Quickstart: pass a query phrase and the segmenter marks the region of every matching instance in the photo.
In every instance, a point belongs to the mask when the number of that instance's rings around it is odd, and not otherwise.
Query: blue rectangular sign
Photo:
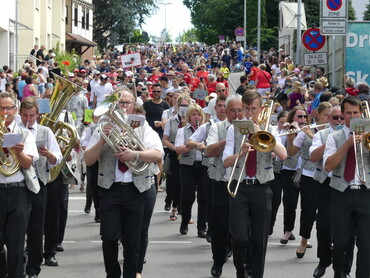
[[[354,79],[356,83],[361,82],[365,82],[370,85],[370,76],[369,78],[370,70],[370,22],[348,22],[348,32],[346,38],[346,46],[345,71],[348,77]]]

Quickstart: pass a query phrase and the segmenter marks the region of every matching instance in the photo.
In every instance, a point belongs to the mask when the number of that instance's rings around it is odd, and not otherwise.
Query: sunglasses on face
[[[307,115],[298,115],[297,117],[300,119],[305,118],[303,119],[307,119]]]
[[[344,117],[342,116],[332,116],[333,120],[338,120],[340,118],[342,120],[344,120]]]
[[[162,91],[154,91],[154,90],[151,92],[156,93],[162,93]]]

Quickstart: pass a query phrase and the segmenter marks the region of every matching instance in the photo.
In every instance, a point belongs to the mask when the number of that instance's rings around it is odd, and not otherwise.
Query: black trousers
[[[301,236],[307,239],[311,238],[311,233],[314,223],[316,219],[316,196],[317,188],[316,190],[317,183],[314,182],[313,178],[306,176],[302,175],[300,184],[301,186],[300,191],[301,189],[301,205],[300,228],[300,236]]]
[[[98,175],[99,163],[98,161],[93,164],[94,165],[88,166],[87,167],[87,174],[86,172],[87,178],[86,199],[86,206],[90,208],[93,201],[95,210],[97,213],[99,210],[98,188]]]
[[[284,224],[284,232],[288,231],[292,231],[294,230],[294,226],[296,215],[296,211],[298,200],[300,190],[296,187],[291,179],[295,172],[296,171],[287,170],[283,169],[285,170],[282,170],[283,192],[284,216],[283,214]]]
[[[332,252],[331,248],[332,244],[331,231],[330,206],[331,191],[332,191],[331,187],[329,186],[330,178],[328,178],[321,184],[316,181],[317,185],[317,218],[316,222],[317,236],[317,256],[320,260],[319,264],[325,267],[331,265],[332,261]],[[343,269],[344,273],[350,273],[352,265],[353,257],[353,252],[355,240],[355,235],[353,228],[349,239],[349,243],[347,248],[345,254]]]
[[[273,194],[272,199],[272,207],[271,220],[269,234],[270,236],[273,232],[273,228],[275,224],[277,214],[279,207],[281,203],[282,197],[283,183],[282,174],[278,173],[274,172],[275,177],[276,178],[269,183]]]
[[[253,254],[251,258],[252,278],[262,278],[264,273],[265,258],[271,217],[271,209],[272,192],[269,184],[261,184],[247,185],[244,180],[240,185],[236,198],[229,197],[229,224],[230,234],[232,238],[233,254],[234,265],[237,271],[237,277],[244,278],[246,266],[246,244],[251,246]]]
[[[227,187],[227,182],[212,180],[212,185],[211,204],[212,210],[211,217],[209,222],[209,226],[212,231],[212,240],[211,244],[214,264],[218,266],[222,266],[225,262],[225,258],[226,258],[229,247],[230,236],[229,235],[229,201]]]
[[[26,268],[26,273],[30,276],[34,275],[38,276],[41,270],[41,265],[43,261],[43,237],[44,225],[47,202],[47,188],[39,179],[40,186],[40,190],[37,195],[32,192],[28,193],[30,194],[31,209],[27,231],[27,245],[26,249],[28,256],[28,260]]]
[[[139,255],[141,228],[145,202],[144,201],[144,195],[140,193],[133,183],[122,184],[120,183],[113,183],[109,189],[99,188],[99,192],[101,216],[101,221],[102,245],[105,268],[107,274],[107,278],[121,278],[121,271],[118,259],[118,241],[120,238],[124,249],[123,278],[135,278],[137,270]]]
[[[197,229],[206,229],[207,225],[208,213],[208,203],[207,188],[205,176],[207,172],[207,167],[201,165],[201,161],[195,161],[193,166],[185,165],[180,165],[181,194],[181,211],[182,221],[181,225],[186,226],[191,218],[191,214],[192,206],[195,200],[195,192],[197,191],[198,212]]]
[[[170,167],[171,171],[170,180],[169,179],[170,184],[169,188],[170,192],[168,192],[169,199],[165,201],[167,204],[171,204],[172,201],[172,207],[177,209],[180,205],[181,200],[180,171],[180,167],[178,157],[176,152],[171,150],[169,151],[170,161]]]
[[[141,230],[141,238],[140,245],[139,258],[137,271],[138,273],[142,273],[144,261],[149,241],[148,238],[148,233],[151,219],[155,204],[156,200],[157,194],[156,186],[154,184],[150,189],[144,192],[143,191],[145,205],[144,206],[144,211]]]
[[[165,204],[169,205],[169,207],[172,203],[172,191],[173,187],[171,183],[171,168],[169,165],[169,169],[163,169],[165,170],[169,170],[165,172],[167,178],[166,179],[166,191]],[[170,164],[171,163],[170,158],[170,154],[171,150],[168,148],[164,148],[165,155],[164,162],[164,166],[167,162],[168,159]]]
[[[44,258],[54,257],[56,253],[56,248],[58,243],[59,237],[60,227],[60,219],[62,214],[61,209],[63,201],[62,196],[65,189],[66,185],[63,184],[62,173],[52,182],[47,184],[47,201],[45,217],[44,230],[45,239],[44,246]]]
[[[64,239],[66,225],[67,221],[68,213],[69,193],[69,185],[67,184],[63,184],[63,190],[61,196],[60,208],[61,214],[60,212],[59,226],[58,239],[57,244],[62,244],[62,243]]]
[[[30,210],[29,197],[29,190],[24,186],[22,187],[0,188],[0,251],[3,247],[5,245],[7,249],[7,268],[8,274],[7,278],[17,278],[22,277],[24,269],[24,255],[23,257],[24,249],[25,237]]]
[[[342,277],[345,254],[346,250],[348,247],[350,236],[352,232],[354,226],[357,236],[356,244],[358,249],[357,255],[356,278],[366,278],[370,277],[370,270],[369,266],[370,256],[370,190],[363,189],[357,190],[352,190],[346,189],[343,193],[332,188],[331,201],[331,227],[333,239],[333,260],[334,278]]]

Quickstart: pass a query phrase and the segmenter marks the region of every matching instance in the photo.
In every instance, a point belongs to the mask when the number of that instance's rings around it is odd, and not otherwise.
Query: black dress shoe
[[[169,204],[165,204],[164,209],[166,211],[170,211],[171,207],[171,205]]]
[[[64,250],[63,246],[60,244],[58,244],[56,248],[56,251],[59,252],[63,252]]]
[[[292,232],[288,239],[291,240],[295,240],[296,239],[293,233]]]
[[[54,258],[56,257],[49,257],[51,258],[46,258],[45,261],[45,265],[50,266],[58,266],[58,263],[56,259]]]
[[[315,269],[313,275],[313,277],[318,278],[319,278],[323,276],[324,276],[326,269],[326,267],[322,266],[319,264]]]
[[[207,232],[203,229],[199,229],[198,232],[198,237],[202,238],[206,238],[207,236]]]
[[[188,226],[186,225],[181,224],[180,229],[180,233],[184,235],[186,235],[188,232]]]
[[[285,239],[281,238],[280,241],[281,244],[287,244],[288,243],[288,239]]]
[[[214,277],[220,277],[222,274],[222,266],[218,266],[214,264],[213,265],[211,269],[211,275]]]
[[[312,248],[314,246],[310,243],[307,243],[306,248]]]
[[[299,258],[299,259],[304,257],[306,251],[306,247],[305,250],[303,253],[299,253],[297,250],[296,253],[297,258]]]
[[[90,207],[86,205],[84,209],[84,211],[87,215],[88,214],[91,212],[91,207]]]
[[[207,232],[206,239],[207,242],[210,243],[212,242],[212,238],[210,234],[210,233]]]

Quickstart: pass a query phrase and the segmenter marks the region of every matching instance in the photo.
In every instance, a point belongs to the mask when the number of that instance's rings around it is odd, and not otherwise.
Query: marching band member
[[[210,129],[211,125],[217,122],[222,121],[226,119],[226,115],[225,106],[226,96],[222,95],[217,98],[215,106],[216,115],[215,117],[199,127],[190,137],[186,143],[186,147],[191,150],[196,149],[202,153],[202,158],[203,172],[205,191],[207,211],[208,212],[207,219],[208,224],[209,222],[209,218],[211,215],[211,209],[209,201],[211,193],[211,181],[207,173],[211,162],[210,158],[205,154],[206,147],[205,142]],[[211,241],[210,236],[211,235],[210,226],[209,226],[206,234],[204,230],[198,231],[198,236],[204,238],[208,235],[208,240]]]
[[[165,125],[162,142],[164,146],[166,146],[168,150],[168,156],[170,160],[170,173],[171,173],[168,177],[168,185],[166,184],[167,195],[165,203],[165,206],[170,206],[172,201],[172,209],[170,215],[170,220],[173,221],[177,220],[177,213],[180,206],[180,197],[181,193],[180,180],[180,166],[177,153],[175,145],[176,135],[181,127],[182,128],[185,123],[185,117],[181,116],[179,112],[182,106],[185,110],[191,103],[191,98],[183,94],[177,97],[177,103],[175,104],[175,108],[176,114],[169,118]],[[177,93],[173,94],[176,95]]]
[[[190,137],[198,128],[198,124],[201,125],[204,120],[204,114],[201,107],[198,105],[193,104],[188,107],[185,120],[186,124],[183,128],[178,130],[175,141],[175,150],[180,156],[180,175],[181,197],[181,212],[182,220],[180,228],[180,233],[184,235],[188,233],[188,224],[191,219],[191,212],[192,206],[195,200],[195,193],[197,190],[198,212],[198,219],[197,223],[198,235],[206,235],[207,215],[208,209],[206,191],[202,167],[201,163],[202,159],[201,151],[188,149],[185,144]]]
[[[162,159],[163,155],[163,148],[158,134],[145,123],[144,126],[135,129],[135,131],[147,149],[142,151],[136,151],[123,147],[121,152],[114,153],[96,129],[89,143],[85,153],[85,161],[87,166],[92,165],[99,159],[99,176],[98,180],[100,199],[102,244],[105,268],[108,277],[120,277],[121,271],[118,260],[118,240],[121,239],[124,249],[124,254],[123,277],[128,278],[132,278],[136,277],[139,254],[141,225],[142,221],[144,206],[144,196],[142,193],[151,188],[154,183],[154,174],[158,173],[158,169],[152,164]],[[121,98],[118,103],[120,109],[125,108],[128,114],[132,113],[133,105],[135,100],[132,94],[123,89],[121,91]],[[134,175],[124,162],[135,161],[134,160],[150,163],[149,169],[139,175]],[[102,131],[108,136],[112,127],[110,126],[105,126]]]
[[[287,244],[289,240],[296,240],[292,232],[294,228],[295,221],[296,215],[296,211],[299,194],[299,188],[294,185],[292,178],[296,172],[301,166],[302,159],[298,153],[290,158],[289,154],[287,158],[283,163],[282,171],[283,191],[283,206],[284,204],[283,224],[284,234],[280,240],[280,244]],[[295,106],[289,113],[285,124],[285,128],[289,127],[293,122],[297,123],[298,127],[301,128],[308,124],[307,114],[305,110],[300,106]],[[281,140],[286,147],[286,136],[282,136]]]
[[[252,269],[252,276],[255,278],[262,278],[263,276],[271,213],[271,206],[272,192],[268,183],[274,179],[271,152],[263,153],[252,150],[249,154],[246,164],[246,173],[242,173],[243,181],[240,185],[238,194],[235,198],[229,197],[230,221],[229,227],[232,240],[234,264],[236,268],[237,278],[243,278],[248,277],[245,267],[246,247],[250,243],[253,252],[251,265]],[[235,153],[242,140],[242,135],[231,126],[227,132],[226,143],[222,158],[224,167],[232,167],[235,161],[238,160],[234,178],[239,177],[241,166],[248,151],[253,146],[248,143],[244,144],[240,153]],[[244,93],[242,99],[245,115],[245,117],[254,119],[256,132],[260,130],[257,120],[258,116],[262,110],[262,96],[255,90],[249,90]],[[282,160],[285,160],[287,156],[286,150],[280,142],[279,138],[276,138],[276,145],[272,151]],[[249,233],[251,234],[249,243]]]
[[[310,161],[317,164],[315,172],[314,179],[317,184],[317,215],[316,219],[317,239],[317,256],[319,259],[319,265],[314,269],[313,277],[322,277],[325,273],[327,267],[331,265],[332,261],[331,246],[330,212],[330,207],[328,204],[330,203],[331,189],[329,185],[332,174],[325,171],[323,167],[323,160],[322,160],[326,144],[326,141],[329,134],[337,130],[343,123],[343,117],[341,114],[340,106],[336,106],[331,110],[330,117],[330,126],[314,134],[312,145],[310,148]],[[346,275],[350,273],[353,255],[354,237],[352,235],[351,241],[345,254],[345,258],[344,271]]]
[[[37,179],[33,179],[35,173],[32,165],[39,157],[34,137],[28,129],[24,129],[16,124],[15,119],[17,112],[15,99],[12,93],[6,92],[0,93],[0,113],[4,126],[1,132],[6,133],[22,134],[22,142],[17,144],[10,148],[3,148],[2,150],[6,155],[10,155],[9,150],[13,152],[14,158],[19,164],[19,169],[7,177],[7,172],[12,171],[0,161],[0,166],[1,170],[0,175],[0,251],[5,244],[7,250],[7,264],[8,278],[16,278],[23,277],[23,256],[26,230],[30,211],[30,206],[27,187],[32,192],[36,194],[41,190]]]
[[[358,250],[357,257],[356,277],[361,278],[370,277],[370,270],[369,266],[370,254],[370,236],[369,232],[370,228],[370,175],[369,150],[363,147],[363,164],[358,162],[362,160],[359,154],[354,152],[354,140],[353,135],[362,145],[363,134],[359,135],[354,135],[350,134],[350,119],[361,117],[361,104],[359,98],[350,96],[343,99],[341,106],[341,110],[345,125],[343,129],[333,132],[327,137],[323,160],[324,169],[328,172],[332,171],[332,177],[329,185],[332,189],[330,202],[331,220],[331,231],[333,243],[332,255],[333,261],[334,278],[350,277],[348,273],[344,273],[344,255],[347,248],[353,226],[357,235],[356,244]],[[356,163],[360,164],[359,165],[360,174],[356,169]],[[366,175],[362,175],[362,166]]]
[[[30,193],[31,210],[27,232],[27,249],[28,258],[26,270],[28,277],[37,277],[41,270],[41,265],[43,261],[43,235],[47,196],[47,190],[46,185],[50,179],[50,173],[49,169],[59,164],[63,157],[58,144],[54,135],[50,128],[40,125],[38,125],[37,120],[39,116],[38,103],[34,98],[27,98],[22,101],[20,108],[20,114],[23,127],[28,128],[36,139],[36,143],[38,144],[39,159],[36,161],[35,166],[36,172],[39,180],[40,188],[39,194]]]
[[[315,133],[318,128],[313,128],[317,125],[327,124],[329,121],[329,115],[332,107],[330,103],[326,102],[321,102],[318,108],[317,119],[317,124],[303,127],[301,131],[297,135],[293,134],[287,135],[287,150],[289,156],[295,156],[300,150],[300,154],[302,161],[302,175],[300,183],[301,203],[301,214],[300,229],[301,241],[300,245],[296,251],[297,258],[302,258],[305,254],[309,238],[310,238],[312,228],[316,218],[316,189],[314,186],[313,178],[316,167],[316,163],[312,163],[309,159],[309,149],[312,144],[312,139]],[[293,126],[298,129],[299,127],[297,123],[292,123]],[[325,127],[319,127],[322,129]]]
[[[277,213],[281,202],[283,185],[282,175],[281,171],[282,171],[283,162],[277,156],[273,161],[274,176],[274,180],[270,182],[270,186],[273,193],[272,200],[272,206],[271,221],[269,235],[272,235]],[[271,132],[272,133],[277,135],[284,130],[284,125],[287,120],[288,112],[283,110],[277,117],[277,126],[270,126]]]
[[[222,156],[226,142],[226,134],[228,129],[232,124],[233,120],[244,118],[241,97],[240,95],[228,97],[225,104],[226,108],[226,119],[223,120],[216,123],[210,127],[207,139],[207,155],[213,158],[209,171],[212,187],[210,200],[211,204],[211,215],[209,219],[209,225],[212,232],[212,238],[211,242],[213,258],[213,265],[211,269],[211,275],[215,277],[221,276],[223,264],[225,263],[225,259],[228,254],[229,244],[230,240],[229,235],[229,204],[227,188],[227,182],[229,178],[225,168],[223,167]],[[219,100],[216,105],[216,110],[219,102]]]

